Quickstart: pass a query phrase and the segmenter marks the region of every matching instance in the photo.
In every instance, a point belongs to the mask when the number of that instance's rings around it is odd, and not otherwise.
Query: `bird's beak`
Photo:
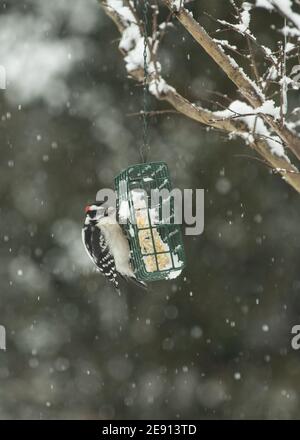
[[[88,204],[85,208],[85,213],[87,213],[89,211],[90,207]]]

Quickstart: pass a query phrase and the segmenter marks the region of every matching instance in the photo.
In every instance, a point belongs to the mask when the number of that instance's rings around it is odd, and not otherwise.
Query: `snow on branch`
[[[286,155],[282,142],[278,136],[272,136],[263,121],[259,114],[262,114],[263,112],[272,113],[274,112],[273,101],[266,101],[262,107],[257,109],[254,109],[249,105],[242,101],[236,100],[231,103],[228,108],[222,111],[213,112],[215,115],[220,117],[227,118],[231,119],[232,118],[238,119],[245,122],[251,134],[250,136],[256,135],[265,139],[270,148],[271,152],[279,157],[284,157],[288,161],[290,160]]]
[[[149,14],[149,20],[152,24],[152,31],[145,42],[145,33],[141,9],[142,3],[137,0],[98,0],[106,12],[116,24],[121,34],[119,48],[123,56],[127,73],[137,81],[144,82],[144,49],[146,45],[147,71],[147,83],[149,90],[157,99],[166,101],[177,111],[198,122],[227,133],[231,137],[239,137],[248,145],[259,153],[272,169],[277,170],[289,184],[300,193],[300,175],[287,154],[288,149],[300,160],[300,139],[297,112],[290,111],[288,115],[288,94],[290,90],[296,90],[299,84],[297,80],[300,67],[290,67],[299,48],[298,35],[282,39],[282,33],[278,32],[281,42],[276,50],[261,45],[251,30],[251,15],[253,7],[262,8],[284,14],[286,26],[300,29],[299,15],[292,8],[290,0],[257,0],[253,3],[244,2],[238,7],[233,0],[229,1],[235,13],[235,23],[230,23],[215,16],[216,22],[238,33],[248,48],[248,55],[244,56],[249,65],[250,73],[246,73],[245,64],[241,63],[239,57],[241,53],[237,43],[233,45],[229,40],[212,38],[194,18],[188,6],[193,6],[193,2],[181,0],[162,0],[159,4],[155,1],[149,0],[151,5],[152,21]],[[158,60],[159,49],[165,35],[172,23],[176,24],[176,19],[223,71],[226,77],[235,84],[241,99],[233,100],[223,111],[212,111],[188,101],[170,84],[162,77],[163,67]],[[235,58],[228,54],[228,50],[235,53]]]
[[[227,25],[235,29],[239,32],[243,34],[251,34],[249,27],[251,18],[250,13],[252,6],[250,3],[246,2],[245,1],[242,5],[242,10],[241,10],[237,19],[240,22],[237,24],[231,24],[224,20],[218,20],[219,24]],[[251,37],[255,38],[254,36]]]
[[[129,0],[105,0],[103,5],[109,13],[116,21],[121,32],[121,39],[119,44],[119,48],[124,55],[124,59],[126,67],[128,73],[139,77],[143,76],[144,62],[144,53],[145,39],[143,26],[135,10],[133,1]],[[147,37],[146,48],[146,56],[149,91],[158,98],[168,92],[169,86],[160,75],[161,69],[161,65],[156,58],[156,53],[158,49],[160,34],[166,28],[162,25],[156,29],[152,37]]]

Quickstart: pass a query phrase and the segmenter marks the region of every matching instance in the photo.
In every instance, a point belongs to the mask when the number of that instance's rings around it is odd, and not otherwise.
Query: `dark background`
[[[252,153],[240,140],[229,140],[179,115],[164,115],[151,119],[151,160],[167,160],[175,185],[180,188],[205,188],[205,232],[201,235],[184,237],[188,264],[183,276],[174,281],[154,283],[149,293],[131,285],[125,286],[121,297],[94,271],[80,240],[85,204],[93,199],[100,188],[113,186],[113,177],[130,164],[138,162],[142,133],[142,121],[127,114],[140,111],[142,104],[142,88],[128,78],[118,48],[118,32],[95,0],[15,1],[1,1],[0,30],[0,63],[7,67],[8,89],[1,92],[0,206],[0,323],[7,329],[7,351],[0,351],[0,419],[63,418],[190,418],[299,418],[300,353],[291,349],[291,327],[300,323],[300,284],[299,195],[264,165],[246,156]],[[166,38],[161,54],[164,75],[185,97],[216,110],[216,96],[209,91],[220,91],[235,99],[239,97],[231,83],[177,23]],[[212,32],[216,26],[203,12],[232,21],[232,11],[227,1],[205,0],[192,4],[195,17]],[[254,26],[261,41],[272,47],[282,36],[270,29],[271,23],[283,25],[276,15],[260,9],[253,13]],[[169,107],[152,99],[152,110]],[[289,105],[296,105],[300,94],[293,93]]]

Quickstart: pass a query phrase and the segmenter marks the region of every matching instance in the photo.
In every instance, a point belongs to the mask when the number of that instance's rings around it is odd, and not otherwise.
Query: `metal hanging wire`
[[[149,4],[148,0],[143,0],[143,28],[144,36],[143,34],[144,42],[144,48],[143,52],[144,68],[143,93],[143,111],[142,115],[143,119],[143,142],[140,148],[140,153],[143,164],[147,161],[147,157],[150,149],[149,144],[148,127],[149,129],[148,116],[148,63],[147,59],[148,55],[148,43],[149,45],[148,36],[148,12]]]

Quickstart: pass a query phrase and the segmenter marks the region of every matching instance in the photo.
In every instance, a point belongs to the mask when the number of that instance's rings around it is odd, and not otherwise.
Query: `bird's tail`
[[[148,288],[148,286],[145,282],[138,280],[134,277],[133,279],[133,277],[129,279],[132,281],[132,282],[140,287],[141,287],[145,290],[149,289]]]
[[[123,277],[128,281],[130,281],[136,285],[144,289],[144,290],[148,290],[148,285],[142,281],[138,280],[137,279],[135,276],[125,276],[127,277]]]

